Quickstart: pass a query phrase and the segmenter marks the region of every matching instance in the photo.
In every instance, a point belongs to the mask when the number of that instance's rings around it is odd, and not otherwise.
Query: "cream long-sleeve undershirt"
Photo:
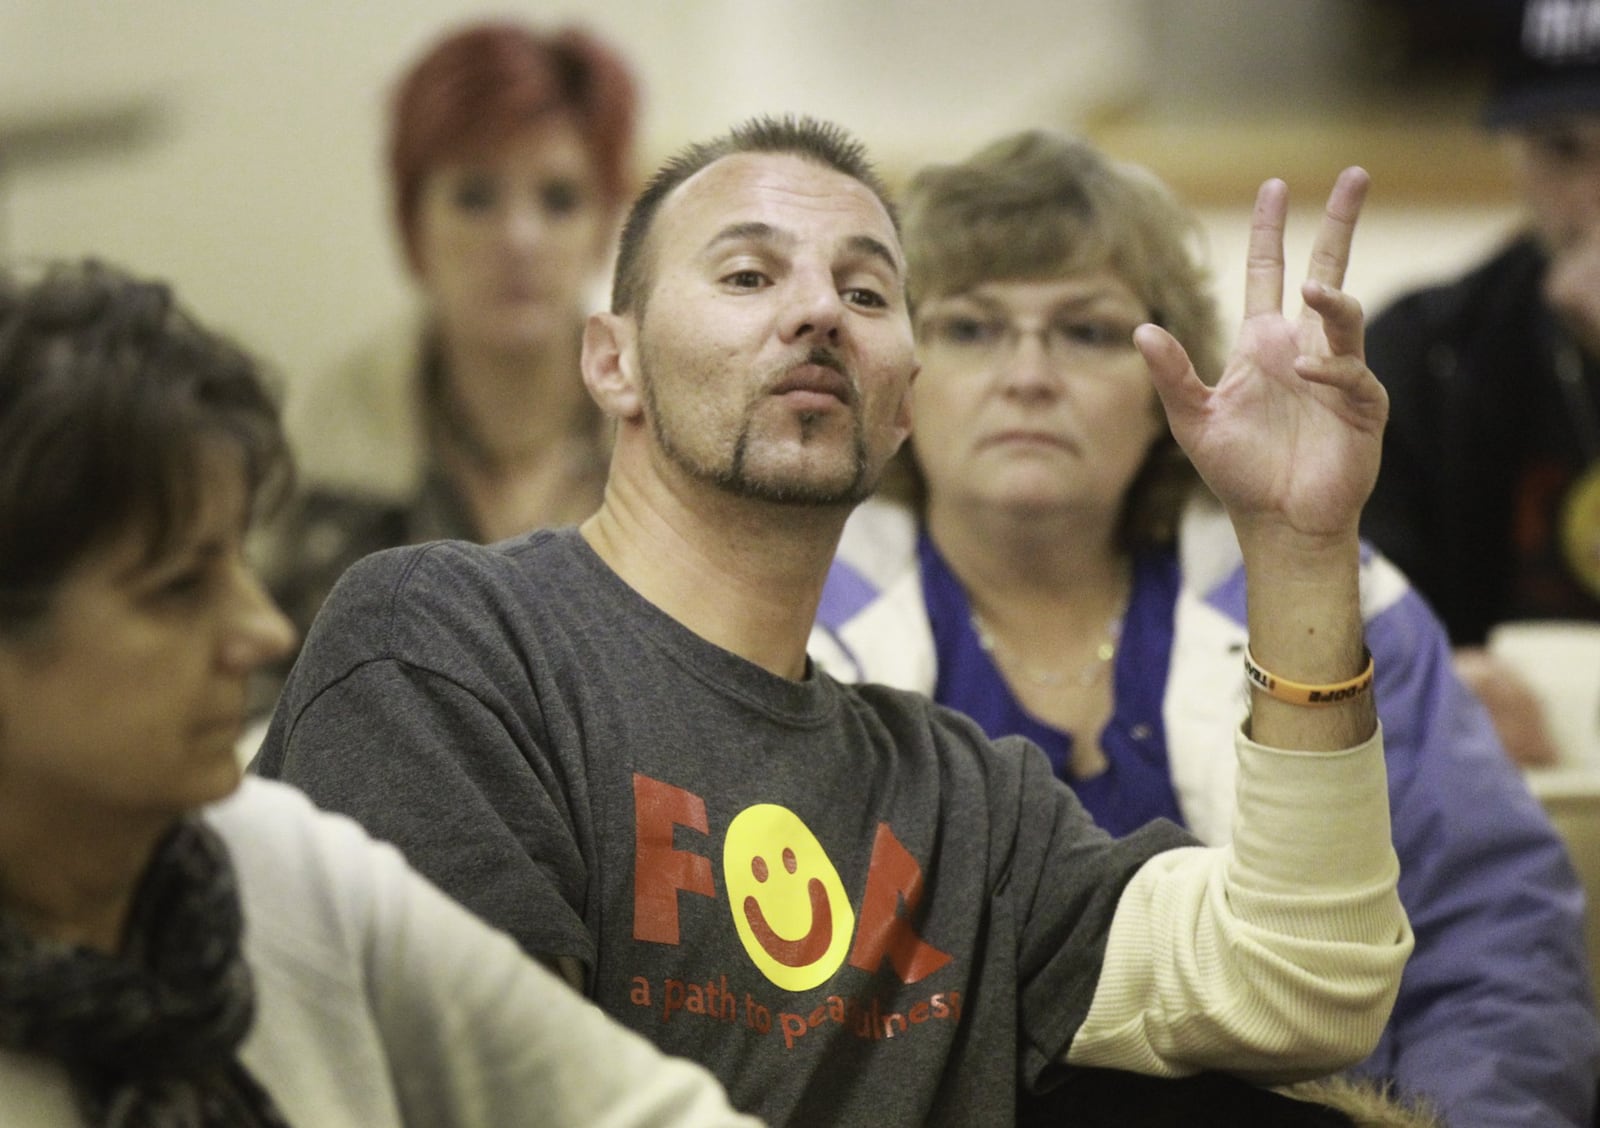
[[[1391,841],[1381,729],[1357,748],[1333,753],[1281,752],[1238,736],[1237,808],[1231,845],[1178,849],[1155,856],[1136,873],[1117,902],[1101,976],[1087,1018],[1067,1051],[1068,1062],[1171,1076],[1214,1068],[1270,1084],[1328,1073],[1363,1058],[1377,1041],[1390,1013],[1414,939],[1397,894],[1398,864]]]

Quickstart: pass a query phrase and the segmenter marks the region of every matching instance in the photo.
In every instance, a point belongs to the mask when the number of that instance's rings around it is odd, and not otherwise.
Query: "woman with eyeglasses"
[[[754,1125],[731,1111],[718,1084],[700,1067],[663,1056],[407,868],[397,852],[283,785],[241,776],[233,745],[244,720],[246,676],[290,647],[294,635],[245,562],[242,546],[259,491],[281,480],[285,455],[275,410],[250,358],[176,309],[167,287],[93,264],[57,267],[30,283],[0,276],[0,1124],[23,1127],[366,1128],[521,1125]]]
[[[1154,321],[1179,339],[1207,383],[1223,379],[1219,329],[1191,217],[1148,172],[1111,161],[1081,140],[1032,131],[1001,139],[962,163],[927,168],[913,180],[904,203],[905,244],[920,359],[905,480],[862,508],[847,526],[813,636],[812,655],[837,676],[914,688],[974,717],[990,735],[1023,734],[1040,744],[1098,821],[1118,835],[1157,817],[1181,822],[1210,844],[1228,841],[1232,830],[1233,732],[1244,717],[1245,591],[1237,543],[1168,430],[1133,330]],[[1401,894],[1417,938],[1388,1031],[1362,1071],[1432,1099],[1452,1123],[1589,1125],[1600,1049],[1583,945],[1581,893],[1560,841],[1508,761],[1484,712],[1452,672],[1448,643],[1435,616],[1391,565],[1371,554],[1362,565],[1363,601],[1385,742]]]

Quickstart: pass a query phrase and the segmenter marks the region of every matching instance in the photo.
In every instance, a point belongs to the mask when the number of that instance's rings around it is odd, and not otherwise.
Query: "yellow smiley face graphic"
[[[737,931],[750,958],[773,984],[790,991],[804,991],[827,980],[846,958],[854,926],[854,915],[839,875],[818,840],[796,815],[781,806],[762,804],[744,809],[730,824],[724,840],[723,868],[730,906]]]

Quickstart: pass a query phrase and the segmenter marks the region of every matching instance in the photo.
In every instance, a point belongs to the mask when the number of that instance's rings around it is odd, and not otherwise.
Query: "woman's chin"
[[[187,805],[193,808],[199,808],[222,800],[233,794],[241,785],[245,772],[240,756],[233,743],[229,743],[224,751],[208,751],[203,764],[197,766],[184,795]]]
[[[492,312],[480,318],[477,324],[469,329],[464,325],[460,331],[461,338],[471,341],[474,351],[492,354],[512,355],[538,352],[560,343],[571,347],[576,341],[577,316],[569,311],[559,311],[540,305],[535,307],[521,306],[496,314]]]
[[[1057,478],[1047,480],[1011,482],[990,494],[990,504],[997,509],[1020,518],[1030,519],[1069,514],[1077,503],[1073,494],[1066,490]]]

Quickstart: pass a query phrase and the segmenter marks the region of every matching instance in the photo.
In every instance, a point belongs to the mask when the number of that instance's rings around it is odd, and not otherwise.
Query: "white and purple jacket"
[[[1393,1014],[1377,1050],[1357,1070],[1394,1080],[1400,1092],[1428,1095],[1451,1124],[1543,1127],[1592,1124],[1600,1044],[1582,932],[1584,898],[1561,841],[1504,752],[1485,710],[1453,673],[1448,641],[1437,618],[1396,568],[1374,552],[1364,551],[1360,585],[1368,643],[1376,664],[1376,701],[1384,733],[1394,844],[1401,866],[1399,890],[1417,937]],[[1234,801],[1234,734],[1247,706],[1241,656],[1246,640],[1243,567],[1230,527],[1215,505],[1197,504],[1185,515],[1177,554],[1140,562],[1115,668],[1116,712],[1101,738],[1121,793],[1107,797],[1095,780],[1076,784],[1088,809],[1109,824],[1168,812],[1208,844],[1230,840]],[[1066,736],[1023,714],[973,637],[964,596],[906,509],[875,499],[851,516],[825,589],[809,649],[814,660],[839,680],[879,682],[920,691],[974,715],[981,725],[1027,729],[1062,771]]]

